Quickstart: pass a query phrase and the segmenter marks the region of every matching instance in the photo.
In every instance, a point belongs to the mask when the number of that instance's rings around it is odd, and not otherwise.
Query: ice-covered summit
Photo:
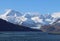
[[[14,15],[19,16],[23,15],[19,12],[11,9],[7,9],[5,13],[3,14],[6,16],[16,16]]]

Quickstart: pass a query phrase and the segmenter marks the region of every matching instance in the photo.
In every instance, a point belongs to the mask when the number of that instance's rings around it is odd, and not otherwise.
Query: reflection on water
[[[49,35],[48,33],[38,32],[0,32],[0,41],[60,41],[60,35]]]

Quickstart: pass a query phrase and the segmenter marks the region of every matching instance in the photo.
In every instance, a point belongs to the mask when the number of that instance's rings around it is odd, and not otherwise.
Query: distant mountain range
[[[59,19],[60,19],[60,13],[57,14],[57,13],[53,13],[53,14],[39,14],[39,13],[31,13],[32,12],[22,13],[11,9],[7,9],[7,11],[3,14],[0,15],[0,18],[8,22],[12,23],[12,24],[23,26],[30,28],[30,29],[37,29],[37,30],[40,30],[40,29],[44,31],[46,30],[46,31],[49,31],[50,30],[50,27],[51,29],[54,29],[55,28],[57,29],[57,27],[54,26],[59,25],[58,23],[60,23],[60,20]],[[46,29],[49,28],[49,30]],[[60,27],[60,26],[57,26]],[[56,22],[58,22],[56,23]],[[52,27],[52,28],[51,28]]]

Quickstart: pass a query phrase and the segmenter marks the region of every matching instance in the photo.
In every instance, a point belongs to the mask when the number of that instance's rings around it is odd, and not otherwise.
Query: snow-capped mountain
[[[19,12],[11,9],[7,9],[5,13],[3,14],[6,16],[12,16],[17,15],[15,16],[19,16],[23,15]]]
[[[8,9],[4,14],[0,16],[0,18],[1,18],[7,21],[15,24],[19,24],[23,22],[21,21],[25,21],[27,19],[23,17],[25,16],[21,14],[21,13],[14,10]]]
[[[30,27],[33,28],[34,27],[36,29],[36,28],[39,29],[42,25],[49,25],[49,24],[53,24],[58,18],[60,18],[60,13],[58,13],[59,15],[57,15],[57,13],[53,13],[53,14],[37,14],[37,13],[35,13],[33,14],[33,13],[28,12],[23,14],[17,11],[11,9],[9,9],[4,14],[0,15],[0,18],[1,18],[9,22],[14,23],[14,24],[23,25],[24,26]],[[56,16],[55,16],[56,15]]]

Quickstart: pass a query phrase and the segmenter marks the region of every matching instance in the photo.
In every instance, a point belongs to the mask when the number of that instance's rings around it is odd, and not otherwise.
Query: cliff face
[[[55,27],[50,25],[45,25],[40,28],[43,32],[53,32],[55,29]]]
[[[44,32],[60,32],[60,28],[59,24],[55,25],[52,25],[54,26],[48,25],[42,26],[41,30]]]
[[[0,31],[40,31],[42,30],[32,29],[31,28],[19,25],[13,24],[4,20],[0,19]]]

